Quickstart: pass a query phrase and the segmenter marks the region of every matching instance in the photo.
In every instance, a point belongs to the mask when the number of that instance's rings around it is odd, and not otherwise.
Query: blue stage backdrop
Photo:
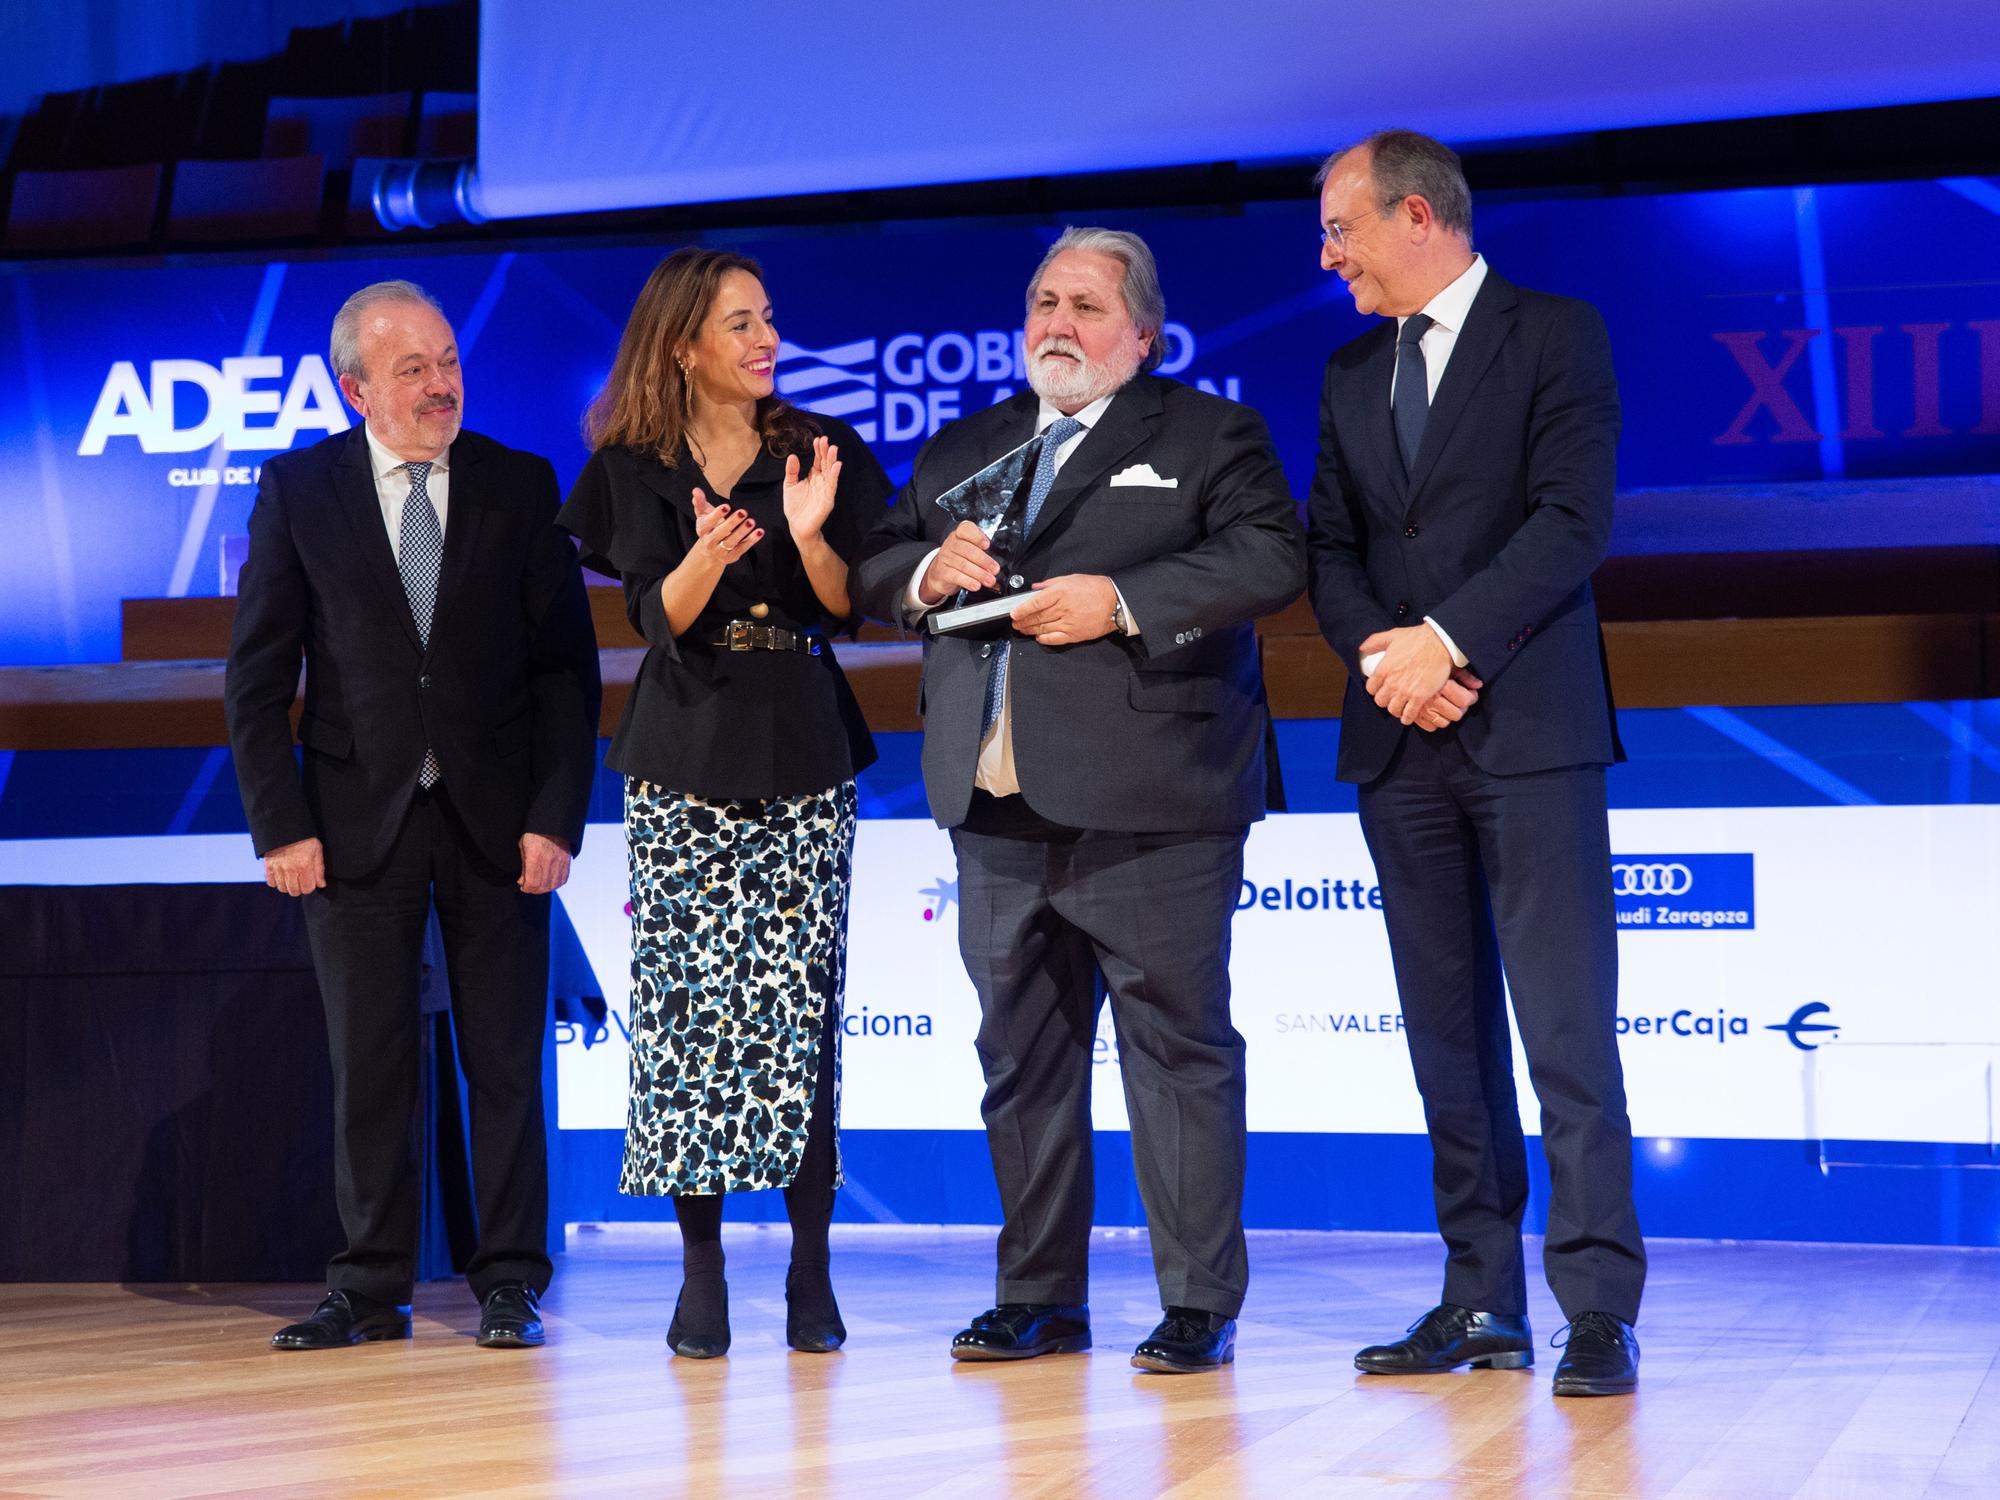
[[[470,425],[554,458],[565,481],[583,462],[578,417],[604,376],[632,296],[666,244],[267,261],[225,258],[148,267],[0,267],[0,520],[10,543],[0,563],[0,664],[116,659],[119,600],[227,589],[263,458],[348,425],[324,356],[327,324],[344,295],[369,280],[407,275],[436,293],[461,334]],[[1688,487],[1689,515],[1713,515],[1717,489],[1757,502],[1761,487],[1816,481],[1830,499],[1888,478],[1932,477],[1905,491],[1894,538],[1909,543],[2000,539],[1991,475],[2000,465],[2000,188],[1984,178],[1947,181],[1602,199],[1494,202],[1478,208],[1478,243],[1499,271],[1530,285],[1590,298],[1609,320],[1627,410],[1621,481],[1629,488]],[[763,259],[784,337],[779,387],[794,400],[853,420],[895,474],[939,424],[1022,388],[1018,330],[1026,277],[1059,226],[1012,219],[713,237]],[[1326,353],[1364,328],[1337,280],[1317,269],[1315,210],[1303,182],[1299,202],[1223,212],[1102,216],[1146,235],[1161,260],[1171,319],[1165,372],[1251,403],[1267,416],[1297,493],[1310,483],[1320,371]],[[1651,524],[1633,546],[1731,548],[1727,527],[1693,537]],[[1880,540],[1816,525],[1810,545]],[[1892,266],[1883,256],[1885,226],[1922,223],[1924,234],[1897,234]]]

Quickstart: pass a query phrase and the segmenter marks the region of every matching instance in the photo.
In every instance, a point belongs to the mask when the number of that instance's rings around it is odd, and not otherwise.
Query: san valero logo
[[[814,347],[781,340],[776,373],[777,393],[804,409],[850,422],[864,442],[889,444],[922,441],[967,412],[1008,399],[1027,385],[1027,351],[1019,328],[871,336]],[[1185,325],[1169,321],[1164,327],[1165,355],[1158,374],[1182,376],[1197,356],[1196,337]],[[1206,377],[1192,381],[1197,388],[1235,400],[1243,400],[1241,378],[1232,374],[1218,382]]]

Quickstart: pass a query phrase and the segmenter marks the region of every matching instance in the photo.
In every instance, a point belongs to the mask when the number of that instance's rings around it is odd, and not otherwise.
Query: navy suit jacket
[[[412,797],[427,745],[437,753],[452,802],[486,859],[505,872],[518,872],[520,834],[532,831],[579,848],[595,769],[600,680],[592,621],[573,544],[554,524],[559,492],[550,462],[466,431],[451,446],[451,488],[437,601],[428,646],[421,646],[380,510],[364,429],[357,427],[265,462],[252,516],[226,677],[225,703],[236,770],[257,853],[312,837],[322,839],[329,875],[364,876],[386,855]],[[295,762],[288,713],[304,657],[303,763]]]
[[[1619,405],[1608,337],[1601,316],[1587,303],[1515,287],[1489,268],[1437,388],[1416,460],[1407,473],[1396,440],[1390,403],[1397,325],[1392,318],[1333,353],[1327,364],[1321,404],[1319,463],[1308,504],[1309,592],[1321,630],[1349,670],[1336,771],[1341,780],[1367,783],[1383,772],[1407,729],[1364,692],[1357,647],[1373,632],[1436,619],[1487,685],[1456,731],[1473,763],[1496,776],[1623,760],[1590,578],[1608,549],[1613,514]]]
[[[1272,802],[1275,766],[1267,757],[1269,720],[1253,621],[1295,599],[1305,579],[1297,513],[1262,419],[1252,409],[1167,379],[1142,374],[1127,384],[1065,462],[1016,563],[1029,580],[1074,573],[1107,574],[1116,583],[1142,632],[1049,648],[1014,633],[1009,678],[1014,758],[1022,795],[1039,815],[1074,828],[1127,832],[1225,831],[1256,821]],[[855,591],[865,614],[902,624],[907,586],[919,562],[958,524],[935,505],[935,497],[1034,435],[1039,399],[1029,390],[947,426],[918,454],[908,486],[865,543],[855,563]],[[925,635],[922,695],[924,777],[933,816],[944,827],[962,823],[970,803],[995,640]],[[1142,464],[1166,484],[1110,484],[1113,475]]]

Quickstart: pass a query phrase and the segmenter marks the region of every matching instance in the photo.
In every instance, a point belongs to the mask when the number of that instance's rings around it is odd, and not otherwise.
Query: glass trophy
[[[1011,570],[1011,560],[1022,548],[1026,539],[1025,512],[1031,481],[1043,439],[1040,433],[937,496],[937,506],[956,521],[971,521],[985,533],[1001,576],[999,591],[959,591],[951,605],[932,611],[926,618],[932,634],[952,633],[1006,618],[1021,601],[1025,582]]]

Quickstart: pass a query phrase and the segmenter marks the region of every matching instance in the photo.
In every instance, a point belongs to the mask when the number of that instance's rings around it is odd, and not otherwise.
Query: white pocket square
[[[1163,478],[1156,473],[1149,464],[1138,464],[1127,468],[1113,475],[1108,482],[1110,487],[1131,486],[1147,486],[1178,489],[1178,478]]]

